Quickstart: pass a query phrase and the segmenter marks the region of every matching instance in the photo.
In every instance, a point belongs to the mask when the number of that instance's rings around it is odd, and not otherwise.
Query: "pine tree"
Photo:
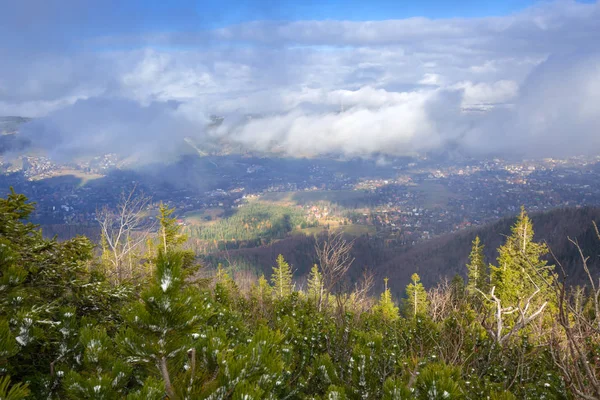
[[[539,288],[544,295],[539,297],[548,298],[549,286],[553,281],[553,266],[548,266],[546,261],[541,258],[549,253],[547,246],[542,243],[537,243],[533,241],[534,234],[533,225],[523,206],[520,214],[512,229],[512,233],[498,250],[499,254],[497,261],[498,265],[491,267],[491,286],[496,286],[496,294],[502,301],[505,306],[516,306],[520,301],[529,297]]]
[[[414,393],[412,399],[424,400],[464,399],[464,391],[461,386],[464,384],[459,367],[448,366],[441,363],[433,363],[424,367],[420,372],[415,383]]]
[[[285,261],[284,256],[280,254],[276,260],[277,266],[273,267],[273,273],[271,277],[271,281],[273,285],[274,295],[280,298],[286,297],[292,293],[293,288],[292,277],[293,277],[292,270],[289,264]]]
[[[254,301],[258,308],[262,316],[264,316],[266,311],[266,307],[270,302],[272,298],[272,294],[273,290],[266,279],[263,273],[259,278],[257,282],[252,285],[251,293],[251,297]]]
[[[521,212],[515,224],[512,228],[512,233],[498,250],[498,266],[491,266],[490,291],[482,297],[490,304],[493,318],[487,328],[492,337],[500,344],[506,343],[514,334],[525,328],[538,317],[543,316],[543,311],[554,308],[555,303],[551,300],[555,298],[552,287],[554,277],[553,266],[548,266],[546,261],[541,258],[549,252],[546,245],[533,242],[534,233],[531,221],[522,206]]]
[[[219,263],[217,269],[215,277],[215,286],[214,290],[215,298],[217,301],[224,305],[230,305],[231,301],[237,298],[239,293],[239,289],[233,278],[229,274],[223,266],[223,265]]]
[[[483,244],[481,244],[479,236],[476,236],[472,243],[472,249],[469,258],[469,262],[467,265],[468,275],[467,292],[469,296],[474,297],[477,295],[477,289],[485,292],[487,289],[489,278],[488,273],[488,269],[485,263],[483,250],[484,250]]]
[[[115,290],[104,284],[100,276],[89,272],[89,264],[92,258],[93,245],[87,238],[79,237],[62,242],[44,239],[38,226],[26,222],[34,207],[28,202],[26,197],[11,191],[7,198],[0,199],[0,360],[3,374],[11,374],[15,381],[28,382],[33,397],[40,398],[59,396],[61,378],[55,373],[48,374],[40,366],[52,366],[52,371],[67,370],[76,365],[77,347],[77,315],[106,323],[115,319],[116,306],[126,295],[122,289]]]
[[[378,303],[374,308],[374,312],[380,315],[385,321],[389,322],[397,320],[399,317],[399,311],[398,307],[394,304],[391,293],[390,289],[388,287],[388,278],[384,278],[384,291],[381,295],[380,299]]]
[[[5,400],[20,400],[24,399],[28,397],[30,392],[25,384],[19,383],[12,385],[11,384],[10,376],[0,377],[0,399]]]
[[[464,304],[466,297],[467,291],[466,293],[466,288],[463,277],[457,273],[453,278],[450,283],[450,288],[451,300],[455,307],[459,307]]]
[[[183,270],[183,255],[178,252],[165,252],[159,251],[153,283],[142,293],[140,301],[135,302],[124,311],[125,328],[120,331],[117,340],[129,363],[144,366],[162,379],[167,395],[172,399],[177,398],[176,389],[174,383],[186,360],[186,352],[192,345],[192,335],[199,327],[201,320],[201,302],[198,296],[198,291],[186,285]]]
[[[132,373],[131,366],[117,358],[117,353],[112,339],[103,327],[95,326],[86,326],[81,329],[78,336],[80,345],[83,350],[80,360],[83,371],[77,371],[73,369],[67,373],[63,384],[69,398],[95,398],[114,399],[123,398]]]
[[[217,266],[217,270],[215,276],[215,282],[218,284],[228,285],[232,283],[233,280],[228,273],[221,263],[220,262]]]
[[[6,365],[9,358],[15,355],[19,352],[19,347],[17,342],[9,327],[8,321],[4,318],[0,318],[0,365]],[[26,398],[29,394],[26,383],[25,385],[19,383],[12,385],[10,376],[0,377],[0,399],[11,399],[18,400]]]
[[[169,208],[168,206],[161,202],[159,206],[160,240],[161,244],[160,246],[164,252],[177,248],[181,245],[186,242],[187,238],[184,234],[181,234],[176,218],[171,217],[175,210],[174,208]]]
[[[324,295],[324,289],[323,278],[321,273],[318,268],[317,264],[314,264],[310,272],[308,282],[307,281],[308,290],[307,294],[309,299],[315,303],[319,311],[321,311],[322,303]]]
[[[406,290],[406,313],[414,317],[415,317],[419,314],[423,314],[427,312],[428,306],[427,293],[424,287],[420,281],[420,277],[417,273],[413,273],[411,277],[411,283],[407,285]]]

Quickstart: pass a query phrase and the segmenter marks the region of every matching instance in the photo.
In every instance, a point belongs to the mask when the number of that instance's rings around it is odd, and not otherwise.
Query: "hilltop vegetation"
[[[248,246],[252,244],[257,245],[268,243],[272,240],[285,237],[293,230],[299,228],[305,228],[312,225],[307,220],[302,209],[295,207],[281,206],[254,201],[234,210],[231,216],[188,226],[184,229],[197,249],[204,244],[209,244],[205,247],[228,248],[235,248],[241,246]]]
[[[484,263],[484,241],[474,240],[466,269],[467,282],[458,277],[427,289],[414,273],[402,299],[394,298],[388,279],[378,299],[370,298],[373,276],[366,275],[353,288],[340,285],[353,259],[348,252],[351,243],[339,236],[327,237],[305,285],[299,285],[292,267],[282,255],[277,256],[269,279],[263,275],[245,292],[221,266],[213,277],[200,278],[192,253],[180,249],[185,240],[169,208],[161,204],[158,230],[149,239],[143,254],[133,252],[115,262],[103,235],[103,256],[93,258],[91,241],[82,236],[63,242],[43,238],[38,228],[26,221],[33,209],[24,196],[13,193],[0,202],[0,398],[15,400],[27,398],[112,399],[480,399],[600,398],[600,369],[596,361],[600,355],[597,271],[589,271],[590,287],[572,290],[562,284],[557,269],[542,259],[549,249],[534,240],[533,224],[524,210],[498,250],[499,257],[493,266]],[[130,238],[115,245],[130,249]]]

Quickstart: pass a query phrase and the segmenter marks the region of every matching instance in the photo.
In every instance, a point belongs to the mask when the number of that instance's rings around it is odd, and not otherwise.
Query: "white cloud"
[[[507,17],[431,20],[423,18],[362,22],[338,21],[254,22],[194,33],[149,33],[86,39],[84,47],[62,48],[52,52],[0,50],[0,113],[48,117],[31,126],[29,134],[45,133],[56,154],[66,157],[95,150],[120,149],[124,140],[130,152],[146,151],[156,157],[163,150],[170,155],[178,149],[173,143],[187,135],[201,136],[204,140],[225,139],[259,150],[273,149],[293,155],[327,154],[331,152],[365,155],[379,153],[406,154],[458,143],[474,151],[517,151],[535,154],[600,150],[595,129],[598,121],[598,61],[596,46],[600,39],[600,5],[562,1],[542,4]],[[513,106],[478,115],[461,112],[461,106],[509,104]],[[227,123],[207,137],[204,127],[210,114],[224,115]]]
[[[455,88],[464,90],[463,105],[465,107],[482,104],[503,104],[514,100],[518,93],[518,85],[516,82],[508,80],[502,80],[500,81],[487,83],[487,82],[472,83],[471,81],[459,82],[452,86]]]
[[[424,85],[441,85],[443,81],[443,79],[439,74],[433,73],[425,73],[423,77],[418,83]]]

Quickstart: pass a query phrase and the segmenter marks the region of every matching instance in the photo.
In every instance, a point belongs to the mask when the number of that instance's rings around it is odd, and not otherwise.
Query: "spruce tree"
[[[159,207],[160,239],[160,246],[164,253],[165,252],[177,248],[187,241],[187,237],[181,233],[176,219],[172,215],[176,209],[167,207],[168,206],[161,202]]]
[[[263,317],[266,312],[266,307],[271,303],[273,289],[269,284],[263,273],[259,278],[257,282],[252,285],[251,292],[251,297],[260,312]]]
[[[450,289],[451,299],[454,306],[458,307],[462,306],[465,302],[467,291],[466,293],[466,288],[463,277],[457,273],[453,278],[450,283]]]
[[[491,266],[491,286],[496,286],[496,294],[502,301],[505,306],[515,306],[521,301],[528,298],[539,288],[542,294],[541,298],[547,298],[550,290],[549,286],[553,281],[553,266],[549,266],[543,258],[548,252],[547,245],[533,241],[534,235],[533,225],[523,206],[519,216],[511,229],[512,233],[498,250],[497,266]]]
[[[411,277],[411,283],[407,285],[406,290],[406,308],[405,310],[408,315],[415,317],[419,314],[423,314],[427,312],[428,304],[427,293],[423,285],[420,281],[420,277],[417,273],[413,273]]]
[[[489,279],[488,270],[484,260],[484,246],[480,241],[479,235],[472,241],[472,249],[469,258],[469,262],[467,265],[467,271],[468,281],[466,290],[469,296],[473,297],[477,295],[477,289],[486,292]]]
[[[291,294],[293,289],[292,276],[293,278],[292,270],[289,264],[285,261],[284,256],[280,254],[277,258],[276,262],[277,266],[273,267],[273,273],[271,277],[271,281],[273,286],[274,295],[279,298],[285,297]]]
[[[399,311],[398,307],[394,304],[391,293],[390,289],[388,287],[388,278],[384,278],[384,291],[381,295],[380,299],[378,303],[374,308],[374,312],[382,317],[384,321],[391,322],[397,320],[399,317]]]
[[[308,297],[317,307],[320,312],[321,309],[324,292],[323,278],[321,273],[317,265],[318,264],[314,264],[310,272],[307,284],[307,293]]]
[[[266,299],[270,297],[272,293],[272,289],[265,277],[263,273],[259,278],[258,281],[257,288],[257,292],[261,298]]]
[[[215,298],[218,302],[224,305],[231,305],[232,300],[236,299],[239,293],[239,290],[233,278],[229,274],[220,262],[217,267],[215,278],[215,286],[214,290]]]

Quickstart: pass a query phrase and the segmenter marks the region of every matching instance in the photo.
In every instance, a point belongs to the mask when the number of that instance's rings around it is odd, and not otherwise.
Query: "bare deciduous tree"
[[[491,288],[490,294],[487,294],[478,289],[476,289],[486,300],[494,304],[494,312],[495,326],[488,326],[487,329],[494,340],[500,344],[502,344],[512,337],[517,332],[529,325],[535,319],[540,316],[548,304],[548,301],[544,301],[542,305],[534,311],[532,308],[533,300],[541,291],[538,285],[529,277],[530,280],[536,289],[528,298],[523,301],[519,301],[517,305],[503,305],[501,299],[495,295],[495,286]],[[517,313],[517,319],[511,327],[507,327],[505,316]]]
[[[438,285],[428,290],[427,298],[429,299],[429,312],[434,322],[441,322],[447,318],[451,311],[455,311],[452,299],[452,291],[448,279],[444,277],[438,284]]]
[[[368,310],[372,304],[372,297],[370,296],[375,280],[375,276],[373,272],[368,269],[364,269],[361,279],[355,284],[355,288],[351,295],[352,308],[359,314]]]
[[[130,192],[122,192],[120,200],[115,209],[105,206],[96,212],[96,218],[100,226],[103,251],[103,258],[108,265],[108,273],[110,278],[118,282],[132,278],[134,274],[134,260],[137,250],[144,244],[153,228],[154,224],[147,221],[147,208],[152,199],[140,193],[136,193],[136,186]]]
[[[332,232],[328,230],[326,234],[317,240],[315,246],[316,255],[322,272],[324,288],[326,292],[330,293],[339,288],[345,275],[354,261],[354,259],[351,254],[351,250],[355,240],[348,241],[344,236],[342,231]]]
[[[342,231],[331,232],[329,229],[325,234],[317,238],[315,245],[315,249],[322,275],[322,288],[324,295],[319,297],[319,310],[322,305],[328,305],[330,294],[334,295],[336,307],[336,315],[339,323],[345,323],[344,316],[348,303],[352,297],[344,291],[344,277],[354,261],[351,252],[354,241],[348,241],[344,236]]]
[[[562,265],[556,260],[562,271],[563,277],[562,282],[554,282],[558,300],[557,328],[551,345],[551,349],[554,363],[560,370],[567,385],[580,399],[600,399],[600,360],[595,353],[597,345],[600,341],[600,282],[596,282],[588,266],[589,257],[586,257],[578,242],[570,238],[568,240],[575,246],[579,254],[583,268],[590,283],[590,288],[586,290],[567,290],[566,273]],[[591,306],[586,311],[586,291]],[[596,224],[594,222],[597,237],[600,241],[600,233]]]

